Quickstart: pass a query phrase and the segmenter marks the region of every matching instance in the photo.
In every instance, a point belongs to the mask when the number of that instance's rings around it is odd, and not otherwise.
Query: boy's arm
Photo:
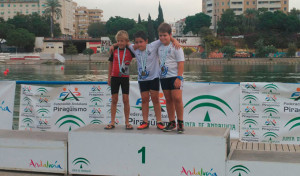
[[[180,88],[183,78],[182,75],[183,77],[184,65],[184,61],[179,61],[181,62],[177,62],[178,67],[178,71],[177,78],[174,83],[174,87],[178,89],[179,88]]]
[[[115,43],[111,45],[109,50],[109,54],[112,54],[114,51],[114,49],[117,45],[117,43]]]
[[[112,68],[113,62],[110,62],[109,64],[108,77],[108,81],[107,81],[109,86],[111,86],[111,78]]]
[[[177,50],[181,48],[181,45],[180,44],[175,38],[171,37],[171,41],[173,44],[173,45]]]

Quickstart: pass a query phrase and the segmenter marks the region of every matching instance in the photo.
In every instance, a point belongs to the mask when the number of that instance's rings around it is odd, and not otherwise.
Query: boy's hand
[[[171,43],[173,43],[173,45],[177,50],[181,48],[181,47],[180,43],[176,40],[175,40]]]
[[[181,83],[182,83],[180,79],[177,78],[174,83],[174,87],[177,89],[180,89],[181,85]]]
[[[109,77],[107,82],[110,87],[111,85],[111,78]]]
[[[110,56],[114,51],[114,45],[111,45],[109,51]]]
[[[138,49],[138,47],[135,43],[133,46],[134,50]]]

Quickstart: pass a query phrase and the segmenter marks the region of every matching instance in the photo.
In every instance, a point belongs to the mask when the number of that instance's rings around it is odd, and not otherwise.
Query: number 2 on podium
[[[138,149],[138,153],[142,153],[142,164],[145,164],[145,155],[146,149],[147,148],[143,147],[139,150]]]

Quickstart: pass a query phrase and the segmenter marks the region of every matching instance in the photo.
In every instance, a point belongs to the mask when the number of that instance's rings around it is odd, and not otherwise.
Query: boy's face
[[[166,32],[159,32],[159,38],[161,42],[165,45],[169,45],[171,41],[171,37],[172,35]]]
[[[145,41],[143,38],[137,37],[139,38],[135,38],[135,45],[137,45],[138,49],[142,51],[144,51],[146,48],[146,46],[148,42],[148,40]]]
[[[120,49],[124,49],[126,47],[128,40],[127,40],[123,38],[118,38],[117,40],[117,44]]]

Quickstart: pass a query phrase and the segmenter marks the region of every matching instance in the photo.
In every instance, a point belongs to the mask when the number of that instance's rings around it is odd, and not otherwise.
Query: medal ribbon
[[[126,54],[126,48],[124,49],[123,58],[122,58],[122,65],[121,65],[121,63],[120,63],[120,53],[119,53],[119,48],[118,48],[118,64],[119,64],[119,72],[122,73],[122,69],[124,65],[125,54]],[[122,67],[121,67],[122,66]]]
[[[160,67],[162,68],[165,64],[165,63],[169,49],[171,45],[171,41],[170,43],[166,49],[162,52],[161,65]]]
[[[145,53],[143,56],[141,51],[140,50],[141,59],[142,71],[146,71],[146,64],[148,55],[147,52],[148,54],[147,50],[147,46],[145,52]]]

